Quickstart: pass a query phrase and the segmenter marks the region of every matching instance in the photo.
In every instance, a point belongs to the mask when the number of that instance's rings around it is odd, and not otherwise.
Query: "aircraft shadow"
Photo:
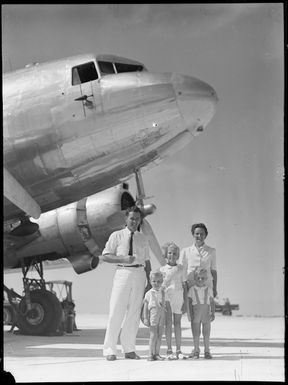
[[[75,331],[71,334],[65,334],[61,336],[30,336],[6,332],[3,333],[4,341],[4,357],[70,357],[89,357],[98,358],[103,357],[102,352],[102,346],[104,339],[106,329],[83,329]],[[211,347],[227,347],[227,351],[220,353],[215,352],[212,348],[213,360],[226,360],[230,361],[244,359],[279,359],[284,358],[284,351],[282,355],[266,355],[263,350],[263,355],[259,354],[256,355],[245,352],[241,352],[240,348],[251,347],[263,347],[263,349],[271,348],[284,348],[284,344],[265,340],[262,343],[260,339],[250,341],[246,339],[211,338]],[[137,336],[136,345],[147,346],[147,350],[138,351],[138,355],[146,357],[148,355],[149,335],[149,331],[147,327],[140,327]],[[182,346],[190,346],[192,351],[192,338],[182,338]],[[161,354],[165,356],[166,350],[165,336],[163,336],[161,350]],[[239,352],[228,352],[232,348],[239,347]],[[200,360],[192,360],[196,362],[203,359],[200,354]],[[119,359],[124,355],[120,352]],[[174,336],[172,342],[175,347]]]

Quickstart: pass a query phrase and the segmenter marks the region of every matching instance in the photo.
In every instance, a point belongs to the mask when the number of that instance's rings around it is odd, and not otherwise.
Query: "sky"
[[[146,196],[153,196],[147,202],[157,205],[157,211],[149,219],[160,244],[172,239],[180,248],[190,246],[193,241],[190,230],[192,223],[205,222],[209,233],[205,243],[216,248],[219,300],[228,296],[231,302],[239,304],[240,310],[234,314],[272,316],[284,314],[284,209],[283,179],[284,173],[283,132],[284,102],[283,5],[279,3],[240,4],[161,4],[17,5],[2,5],[2,63],[4,72],[23,68],[27,63],[46,61],[84,53],[110,53],[141,61],[152,72],[174,72],[196,77],[208,83],[216,90],[219,100],[215,116],[204,131],[181,151],[143,174]],[[107,313],[114,266],[103,263],[95,270],[78,277],[71,267],[45,273],[46,279],[65,279],[73,281],[73,295],[78,312]],[[20,274],[8,274],[3,281],[17,290]],[[158,267],[156,259],[152,256],[152,267]],[[135,193],[135,183],[131,179],[130,188]]]

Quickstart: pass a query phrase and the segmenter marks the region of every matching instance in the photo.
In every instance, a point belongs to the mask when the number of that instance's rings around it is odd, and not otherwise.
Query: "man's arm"
[[[110,253],[108,255],[108,253],[101,256],[101,260],[105,262],[112,263],[130,264],[134,262],[135,258],[135,256],[118,256],[114,254]]]
[[[217,272],[216,270],[212,270],[211,268],[211,272],[213,280],[213,296],[216,297],[218,293],[217,292]]]
[[[134,256],[124,255],[116,255],[118,246],[121,241],[119,238],[118,232],[113,232],[106,243],[105,247],[100,258],[102,262],[113,263],[130,264],[134,262],[135,258]]]

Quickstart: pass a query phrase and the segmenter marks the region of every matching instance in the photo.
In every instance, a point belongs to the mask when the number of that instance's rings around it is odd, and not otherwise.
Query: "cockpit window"
[[[105,61],[98,61],[98,64],[102,75],[113,74],[115,74],[115,72],[114,68],[113,63]]]
[[[87,62],[89,63],[82,64],[78,66],[73,67],[72,70],[72,85],[76,85],[84,83],[98,79],[98,75],[95,66],[94,62]]]
[[[143,70],[143,66],[139,65],[132,64],[120,63],[115,63],[115,68],[116,66],[117,73],[128,72],[144,71]]]

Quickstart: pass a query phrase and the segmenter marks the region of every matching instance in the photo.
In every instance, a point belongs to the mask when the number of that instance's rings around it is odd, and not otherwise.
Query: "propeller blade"
[[[161,248],[149,222],[145,219],[144,218],[141,227],[143,233],[147,236],[149,241],[149,245],[154,255],[162,266],[166,264],[165,257],[164,259],[163,254]]]

